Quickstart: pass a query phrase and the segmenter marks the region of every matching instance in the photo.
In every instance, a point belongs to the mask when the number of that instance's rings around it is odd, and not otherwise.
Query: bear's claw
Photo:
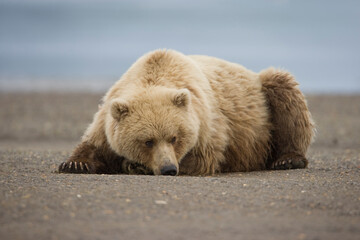
[[[84,170],[83,163],[81,162],[79,163],[81,171],[83,171]]]
[[[59,173],[90,173],[90,169],[87,163],[71,161],[69,162],[64,162],[60,164],[58,169]]]
[[[296,155],[294,156],[290,156],[282,157],[277,160],[272,164],[271,169],[276,170],[285,170],[289,169],[306,168],[308,161],[305,157]]]

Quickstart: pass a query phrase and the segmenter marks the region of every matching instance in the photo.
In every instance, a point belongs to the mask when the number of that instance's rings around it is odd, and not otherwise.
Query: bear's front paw
[[[69,162],[64,162],[60,164],[58,169],[59,173],[79,173],[77,174],[86,173],[84,174],[90,173],[94,173],[94,170],[92,166],[87,163],[79,161],[67,161]]]
[[[306,168],[308,163],[308,161],[305,157],[298,155],[289,155],[281,157],[275,161],[272,165],[271,169],[278,170],[296,169],[301,168]]]
[[[136,174],[137,175],[153,175],[153,172],[149,169],[147,168],[143,165],[139,163],[129,162],[131,161],[125,160],[124,161],[122,165],[122,167],[123,173],[124,173],[132,175]]]

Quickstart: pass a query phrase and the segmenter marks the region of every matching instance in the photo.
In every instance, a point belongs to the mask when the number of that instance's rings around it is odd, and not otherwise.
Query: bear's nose
[[[164,167],[161,170],[161,175],[168,175],[175,176],[177,173],[177,169],[175,165],[168,165]]]

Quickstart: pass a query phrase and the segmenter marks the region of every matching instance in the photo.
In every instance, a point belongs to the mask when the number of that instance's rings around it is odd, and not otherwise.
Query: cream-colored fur
[[[262,170],[277,162],[273,157],[277,153],[276,159],[282,155],[274,146],[272,137],[279,127],[274,125],[272,114],[276,116],[286,115],[286,108],[279,112],[269,107],[273,97],[264,87],[264,83],[272,83],[275,70],[270,69],[259,74],[253,72],[240,65],[208,56],[187,56],[172,50],[156,50],[145,55],[135,62],[119,81],[112,86],[103,99],[104,103],[96,114],[93,121],[82,138],[83,146],[75,150],[69,161],[77,161],[79,151],[87,145],[106,153],[102,158],[116,159],[115,155],[140,164],[151,170],[155,174],[160,174],[163,167],[170,164],[175,165],[179,174],[202,175],[224,172]],[[286,136],[292,139],[299,137],[300,145],[288,145],[285,154],[295,153],[304,157],[312,136],[313,125],[304,99],[291,75],[280,71],[287,82],[293,83],[295,102],[300,102],[300,111],[295,105],[294,112],[301,111],[303,119],[298,120],[304,125],[296,134],[300,136]],[[92,159],[96,162],[103,163],[106,170],[111,165],[108,160]],[[93,172],[102,172],[93,167]],[[82,154],[82,159],[90,158]],[[275,136],[281,139],[281,133]],[[288,120],[293,121],[293,114]],[[287,122],[287,116],[282,119]],[[274,86],[270,84],[269,89]]]

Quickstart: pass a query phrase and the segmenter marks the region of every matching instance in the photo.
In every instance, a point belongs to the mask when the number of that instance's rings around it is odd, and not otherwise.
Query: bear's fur
[[[304,97],[298,88],[293,76],[284,71],[271,68],[264,70],[258,74],[251,71],[238,64],[207,56],[187,56],[172,50],[156,50],[145,55],[136,61],[117,83],[113,85],[103,99],[103,104],[95,115],[93,122],[86,131],[81,142],[67,161],[59,166],[59,172],[86,173],[131,173],[177,175],[175,174],[199,175],[207,175],[220,172],[252,171],[256,170],[302,168],[306,167],[308,162],[305,155],[313,136],[314,125]]]

